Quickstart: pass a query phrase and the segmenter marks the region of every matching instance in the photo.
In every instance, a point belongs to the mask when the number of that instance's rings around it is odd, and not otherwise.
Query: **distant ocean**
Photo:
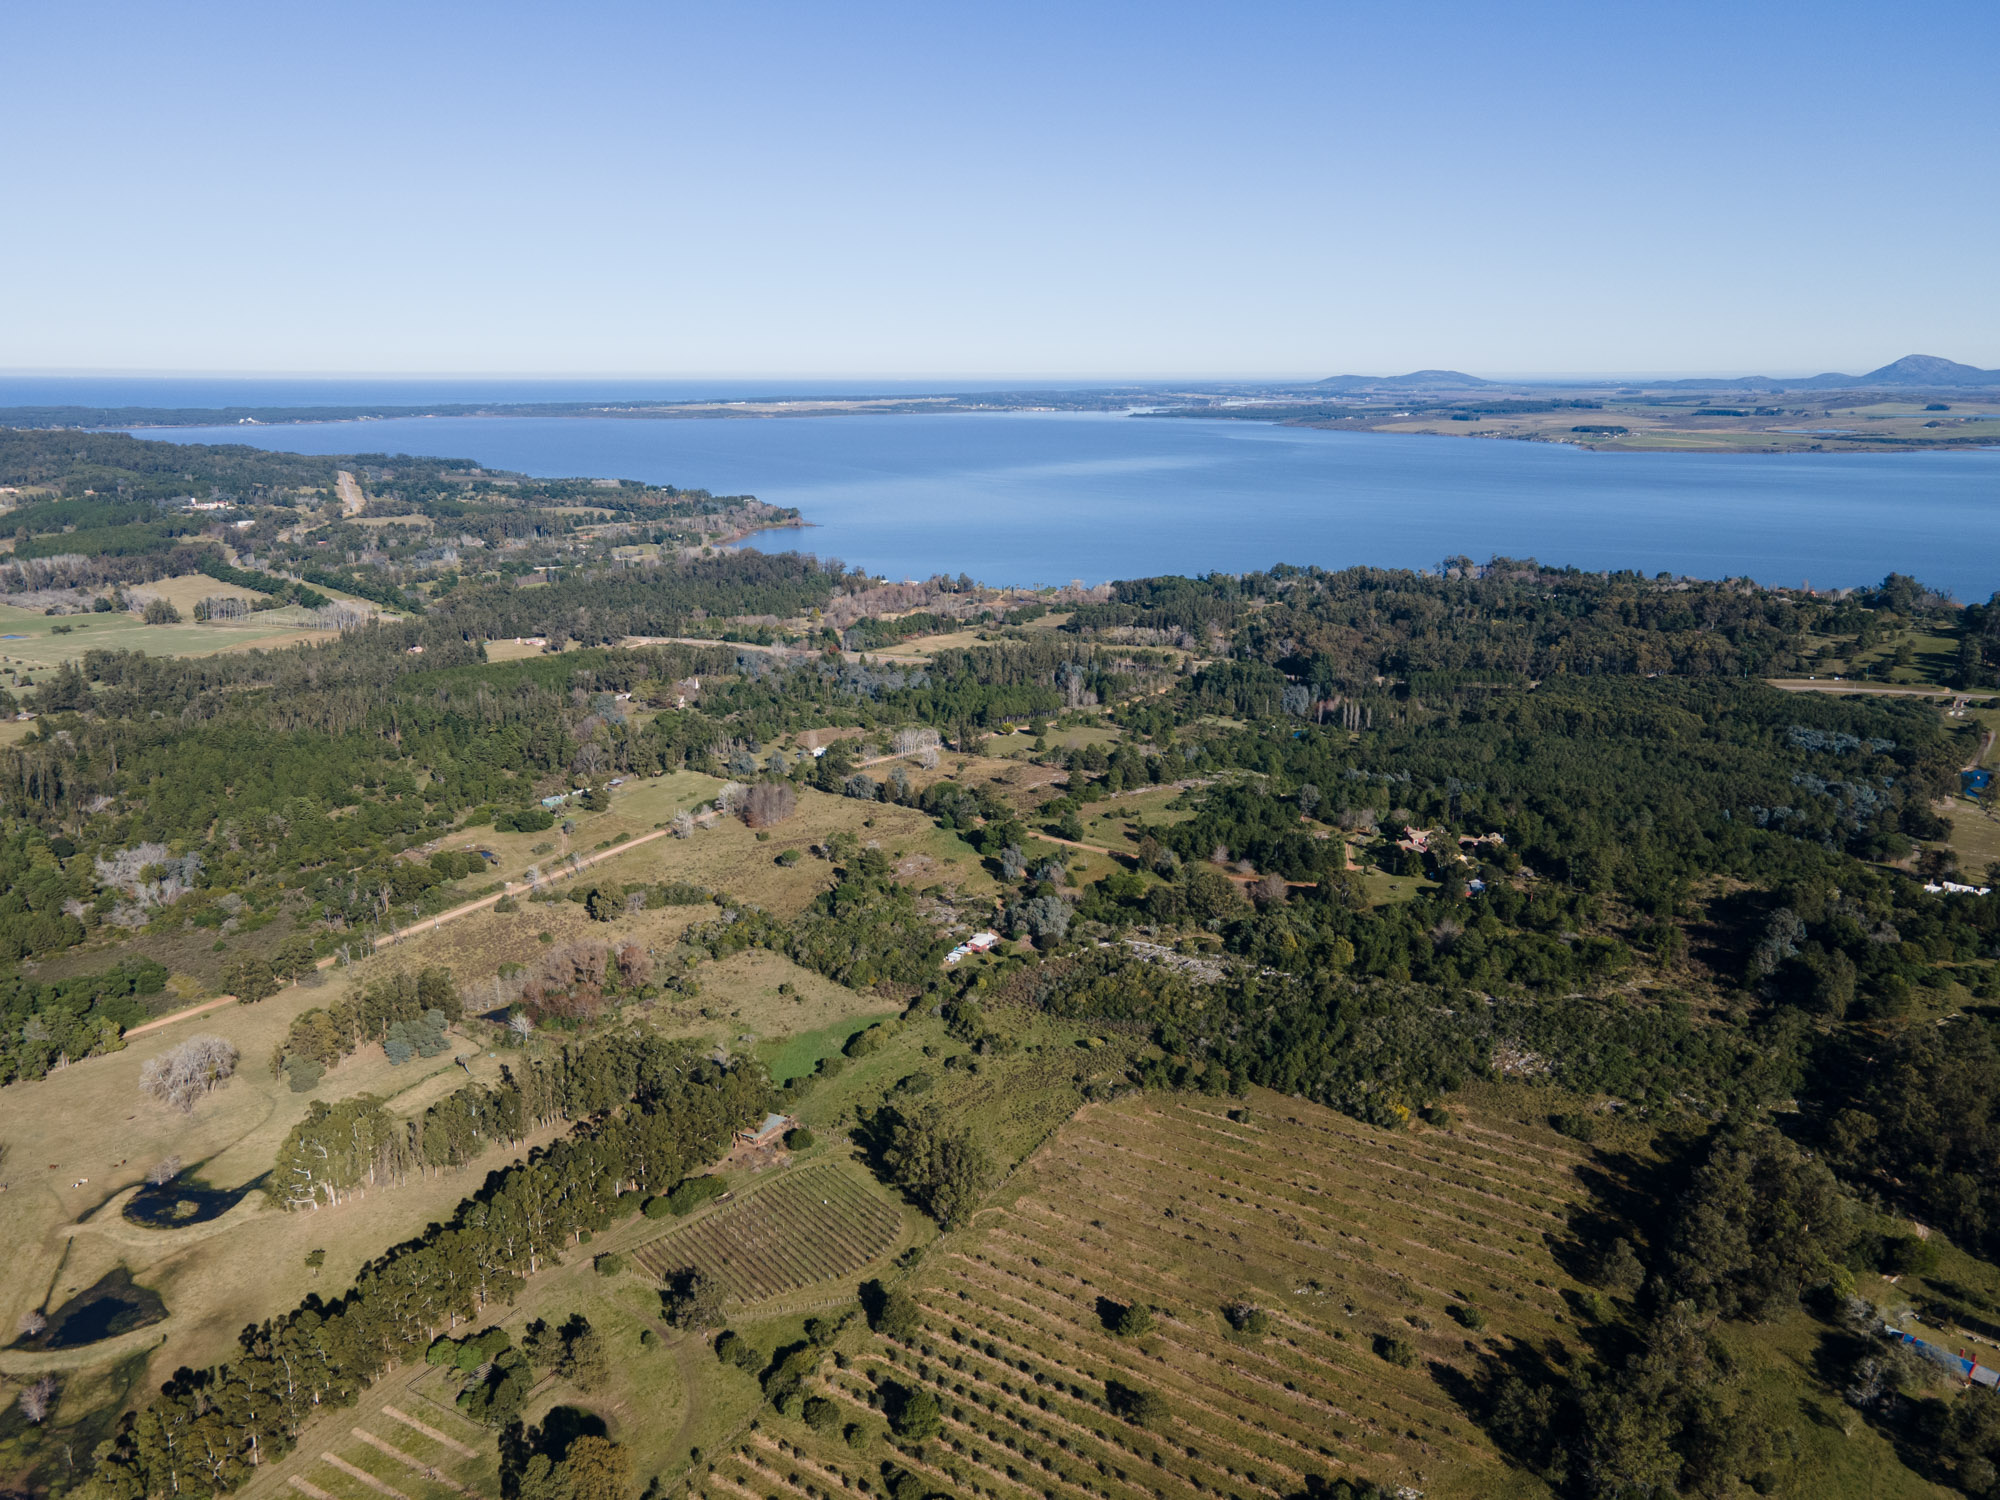
[[[1556,444],[1327,432],[1252,423],[1091,414],[1005,413],[760,419],[432,418],[245,428],[146,430],[139,436],[177,442],[229,442],[311,453],[406,453],[451,457],[542,476],[624,477],[743,494],[802,509],[813,528],[764,535],[755,546],[809,550],[899,578],[962,572],[989,583],[1026,585],[1269,568],[1273,563],[1433,567],[1449,555],[1534,557],[1547,564],[1834,587],[1875,583],[1893,569],[1977,602],[2000,590],[2000,450],[1905,455],[1720,455],[1595,453]],[[265,381],[258,401],[277,400]]]
[[[416,406],[592,402],[615,403],[880,396],[1014,390],[1046,390],[1079,384],[1075,381],[936,377],[927,379],[822,379],[783,377],[691,379],[596,377],[521,379],[431,377],[402,379],[333,377],[74,375],[0,375],[0,406],[129,406],[173,409],[385,405]]]

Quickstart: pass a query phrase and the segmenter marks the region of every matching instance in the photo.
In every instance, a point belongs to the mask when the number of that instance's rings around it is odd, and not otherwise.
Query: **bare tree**
[[[744,803],[743,816],[745,823],[752,828],[765,828],[782,822],[792,816],[796,809],[796,794],[789,782],[763,782],[750,788]]]
[[[898,756],[916,755],[928,750],[933,752],[942,744],[938,731],[932,728],[906,728],[896,732],[892,740],[892,753]]]
[[[232,1075],[238,1056],[237,1049],[223,1037],[199,1034],[145,1063],[140,1074],[140,1088],[157,1100],[189,1114],[202,1096]]]
[[[166,1157],[148,1172],[146,1180],[152,1185],[159,1186],[168,1183],[181,1172],[183,1164],[182,1159],[177,1155]]]
[[[692,836],[696,826],[695,821],[691,813],[684,811],[677,814],[671,821],[671,829],[674,837],[678,839],[686,839]]]
[[[29,1423],[38,1425],[46,1419],[53,1409],[58,1384],[52,1375],[45,1375],[23,1391],[19,1401],[19,1407],[24,1417]]]
[[[1259,905],[1275,905],[1284,903],[1288,895],[1288,884],[1281,874],[1274,872],[1263,877],[1254,888],[1255,899]]]
[[[98,885],[119,890],[142,909],[172,905],[191,890],[205,862],[198,853],[175,856],[167,845],[149,841],[108,858],[98,857],[94,862]]]
[[[44,1332],[48,1326],[46,1317],[38,1310],[31,1309],[21,1315],[17,1325],[20,1336],[24,1338],[34,1338]]]
[[[628,939],[618,945],[615,951],[615,960],[624,984],[635,987],[651,982],[653,970],[652,959],[647,949],[637,941]]]

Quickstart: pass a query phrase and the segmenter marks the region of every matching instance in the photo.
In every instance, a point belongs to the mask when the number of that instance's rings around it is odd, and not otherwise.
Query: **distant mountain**
[[[1333,376],[1316,382],[1316,388],[1343,391],[1407,391],[1449,389],[1466,389],[1489,386],[1495,383],[1461,372],[1448,370],[1426,369],[1395,377],[1369,377],[1354,375]]]
[[[1753,376],[1637,381],[1629,383],[1651,389],[1765,391],[1848,389],[1871,387],[1937,388],[2000,387],[2000,370],[1983,369],[1935,356],[1910,355],[1861,375],[1830,372],[1800,379]],[[1395,377],[1339,375],[1314,382],[1314,389],[1342,393],[1468,390],[1500,384],[1454,370],[1426,369]],[[1518,384],[1545,384],[1532,380]]]
[[[1859,377],[1860,383],[1871,385],[1926,386],[2000,386],[2000,370],[1982,369],[1935,356],[1911,354]]]
[[[1862,375],[1831,372],[1805,378],[1785,379],[1757,376],[1723,379],[1686,379],[1649,383],[1655,388],[1719,390],[1728,389],[1773,391],[1891,387],[1937,388],[1958,387],[2000,387],[2000,370],[1987,370],[1934,356],[1910,355]]]

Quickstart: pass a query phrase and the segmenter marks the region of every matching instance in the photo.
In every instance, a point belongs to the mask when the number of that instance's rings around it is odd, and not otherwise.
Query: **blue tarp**
[[[1902,1342],[1924,1358],[1945,1368],[1964,1378],[1989,1386],[2000,1386],[2000,1373],[1945,1348],[1897,1330],[1890,1329]]]

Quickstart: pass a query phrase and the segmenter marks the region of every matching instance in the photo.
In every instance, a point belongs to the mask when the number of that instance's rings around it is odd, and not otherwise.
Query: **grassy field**
[[[563,853],[615,849],[619,837],[651,832],[675,813],[713,798],[720,781],[685,771],[616,789],[606,813],[568,813],[576,829],[566,840],[557,829],[531,834],[472,829],[448,837],[442,847],[488,847],[500,858],[486,873],[466,883],[465,894],[503,878],[520,882],[535,867],[549,890],[563,894],[576,887],[678,882],[726,893],[731,899],[790,917],[803,909],[834,880],[831,865],[802,852],[840,832],[879,846],[895,860],[907,883],[922,888],[941,883],[977,901],[990,895],[996,884],[971,848],[916,810],[801,790],[797,814],[760,841],[756,833],[732,818],[698,828],[690,839],[659,838],[590,867],[572,880],[563,875]],[[688,924],[715,918],[714,905],[671,907],[621,915],[609,924],[591,921],[580,904],[565,901],[521,901],[518,912],[481,911],[429,932],[420,921],[394,952],[400,964],[445,964],[466,984],[484,984],[503,962],[532,963],[547,942],[634,938],[657,948],[675,941]],[[829,1023],[834,1017],[807,1010],[783,1030]],[[776,861],[788,849],[802,853],[789,867]]]
[[[490,662],[510,662],[548,654],[544,645],[528,644],[527,639],[505,638],[485,641],[486,659]],[[573,644],[568,649],[581,649]]]
[[[7,1183],[0,1223],[0,1255],[11,1270],[0,1282],[0,1317],[7,1327],[46,1300],[52,1305],[120,1264],[166,1299],[169,1320],[105,1346],[37,1355],[0,1352],[0,1370],[83,1365],[154,1344],[153,1379],[184,1363],[200,1365],[225,1354],[244,1323],[290,1307],[313,1283],[302,1260],[315,1247],[329,1252],[320,1284],[343,1287],[363,1262],[448,1209],[486,1169],[513,1154],[492,1151],[468,1173],[448,1174],[366,1194],[338,1210],[287,1215],[253,1192],[220,1219],[180,1229],[153,1229],[123,1219],[122,1206],[153,1164],[176,1155],[213,1187],[234,1188],[269,1170],[278,1145],[315,1098],[334,1099],[365,1092],[387,1099],[392,1112],[408,1115],[467,1081],[449,1055],[392,1068],[379,1048],[365,1048],[333,1069],[311,1095],[295,1094],[268,1073],[267,1061],[296,1013],[339,995],[345,979],[325,975],[318,986],[293,988],[256,1006],[229,1006],[134,1039],[124,1050],[0,1090],[0,1179]],[[197,1033],[223,1036],[241,1053],[236,1076],[184,1115],[145,1099],[137,1085],[143,1062]],[[457,1040],[474,1078],[496,1079],[501,1062]]]
[[[1742,411],[1742,416],[1698,415],[1694,399],[1672,404],[1621,400],[1609,392],[1593,392],[1598,409],[1485,414],[1468,421],[1453,420],[1445,411],[1400,416],[1382,411],[1327,425],[1392,432],[1566,442],[1609,451],[1754,452],[1829,451],[1884,451],[1885,441],[1917,448],[1992,442],[2000,423],[1972,419],[2000,412],[1989,398],[1953,399],[1949,414],[1926,412],[1921,403],[1891,402],[1827,406],[1812,392],[1779,393],[1759,399],[1725,395],[1701,401],[1702,406]],[[1628,429],[1622,434],[1576,432],[1578,426],[1614,426]]]
[[[1952,824],[1950,847],[1957,854],[1962,877],[1972,884],[1988,884],[1986,871],[2000,861],[2000,818],[1993,810],[1990,797],[1985,805],[1970,798],[1948,798],[1942,811]]]
[[[115,613],[54,617],[0,604],[0,672],[40,672],[80,658],[89,650],[129,650],[164,656],[201,656],[248,649],[273,649],[303,642],[321,643],[339,638],[332,632],[305,628],[305,612],[293,606],[262,612],[239,622],[185,623],[177,625],[147,625],[135,614]],[[167,580],[146,589],[160,593],[190,580]],[[203,578],[206,593],[228,592],[224,586]]]

